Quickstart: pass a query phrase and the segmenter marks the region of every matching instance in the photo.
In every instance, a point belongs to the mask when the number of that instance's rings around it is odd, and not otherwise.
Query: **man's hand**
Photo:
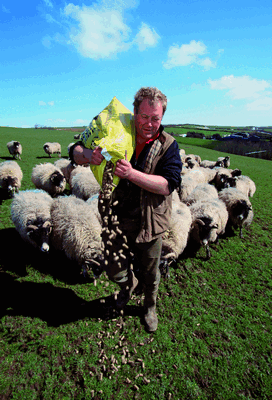
[[[125,154],[125,159],[121,159],[117,161],[115,170],[114,174],[120,178],[126,179],[130,179],[133,169],[131,164],[127,159],[127,151]]]
[[[90,158],[90,163],[94,165],[100,165],[102,162],[104,158],[102,154],[101,156],[101,149],[102,151],[101,147],[97,147],[92,151],[91,160]]]

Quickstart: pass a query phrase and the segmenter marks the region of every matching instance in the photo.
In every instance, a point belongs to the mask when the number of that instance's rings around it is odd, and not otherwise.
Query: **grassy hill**
[[[162,277],[159,292],[158,310],[159,326],[155,334],[146,334],[141,321],[141,296],[134,295],[121,316],[109,310],[113,295],[118,288],[103,275],[95,286],[92,277],[85,281],[76,266],[62,255],[52,250],[48,255],[39,253],[24,243],[14,229],[10,216],[11,199],[5,199],[0,206],[0,365],[0,399],[7,399],[178,399],[270,399],[272,390],[271,369],[271,354],[272,324],[271,301],[272,287],[271,258],[272,240],[271,233],[272,215],[271,208],[272,190],[271,186],[272,170],[270,161],[230,154],[231,168],[239,168],[256,182],[257,191],[251,200],[255,218],[241,240],[236,230],[222,238],[217,245],[211,245],[211,258],[207,261],[203,247],[195,256],[185,252],[175,265],[171,265],[169,278]],[[11,159],[5,144],[10,140],[19,140],[23,147],[22,160],[18,162],[24,172],[22,190],[34,188],[31,179],[32,168],[39,163],[55,161],[59,157],[48,158],[42,147],[46,141],[58,141],[62,147],[62,156],[67,157],[67,145],[73,141],[74,131],[64,130],[0,128],[0,162]],[[199,145],[200,139],[178,138],[179,144],[188,153],[199,154],[202,159],[216,160],[221,152]]]

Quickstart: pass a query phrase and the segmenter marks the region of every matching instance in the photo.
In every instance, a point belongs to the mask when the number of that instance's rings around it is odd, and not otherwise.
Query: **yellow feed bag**
[[[101,154],[105,157],[103,161],[100,165],[90,165],[95,177],[102,188],[102,182],[104,170],[107,161],[111,160],[114,166],[119,159],[125,159],[125,155],[127,152],[127,158],[129,162],[135,149],[135,133],[134,116],[115,96],[106,108],[97,116],[92,120],[90,124],[81,135],[80,139],[86,148],[93,149],[98,146],[102,148]],[[113,183],[117,185],[120,179],[115,174],[114,176]]]

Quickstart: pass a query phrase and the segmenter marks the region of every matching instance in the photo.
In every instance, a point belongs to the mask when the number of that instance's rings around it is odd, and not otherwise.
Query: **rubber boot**
[[[156,311],[156,306],[157,292],[152,292],[154,293],[149,293],[145,294],[144,305],[144,321],[148,332],[153,332],[157,330],[158,324],[158,319]]]
[[[116,308],[119,309],[123,309],[130,299],[133,291],[136,287],[138,283],[138,279],[134,275],[133,271],[130,271],[130,273],[129,277],[127,281],[123,283],[118,283],[121,288],[116,300]]]

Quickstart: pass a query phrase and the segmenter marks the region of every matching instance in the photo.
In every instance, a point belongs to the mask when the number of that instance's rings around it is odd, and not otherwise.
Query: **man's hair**
[[[141,103],[146,97],[150,100],[150,104],[153,105],[160,101],[162,105],[163,109],[163,114],[165,113],[167,106],[167,98],[158,88],[154,87],[141,87],[137,92],[134,97],[133,107],[134,105],[136,113],[137,115],[138,111],[138,110]]]

